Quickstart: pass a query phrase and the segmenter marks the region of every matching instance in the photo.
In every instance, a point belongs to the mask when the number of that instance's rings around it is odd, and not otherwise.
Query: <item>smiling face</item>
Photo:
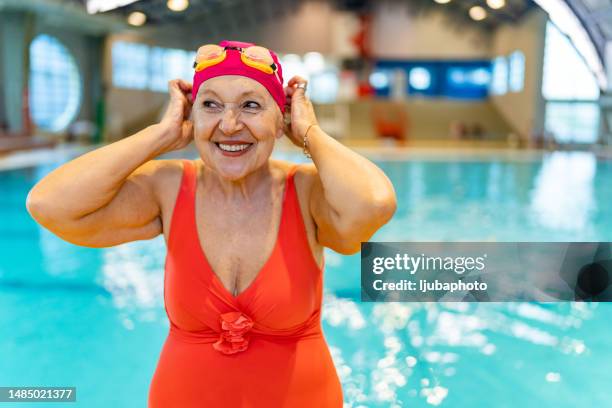
[[[278,106],[266,88],[258,82],[250,78],[234,75],[223,75],[206,80],[200,87],[193,105],[192,114],[194,125],[194,142],[204,163],[218,172],[220,176],[230,180],[239,180],[268,162],[274,146],[275,140],[283,135],[283,118]]]

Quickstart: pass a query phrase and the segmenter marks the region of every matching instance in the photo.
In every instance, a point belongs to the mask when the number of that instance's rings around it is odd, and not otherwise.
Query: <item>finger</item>
[[[295,83],[295,87],[291,88],[292,90],[292,96],[298,95],[300,100],[301,99],[305,97],[306,89],[308,82],[307,80],[302,80]]]
[[[299,83],[303,83],[307,82],[306,79],[298,75],[294,75],[290,80],[289,79],[288,86],[293,88],[294,86],[295,85]]]
[[[168,83],[168,89],[169,93],[175,92],[174,91],[177,86],[176,81],[176,80],[169,80]]]
[[[306,83],[301,83],[304,85],[300,86],[296,86],[296,87],[293,92],[292,96],[293,98],[301,101],[307,98],[305,94],[306,90],[305,85],[306,87]],[[300,85],[302,84],[297,84]]]
[[[178,78],[177,83],[178,85],[182,92],[183,91],[185,93],[191,92],[192,88],[192,84],[186,81],[179,79]]]
[[[184,96],[185,95],[183,91],[181,89],[178,80],[170,80],[168,83],[168,90],[171,97],[172,98],[180,98]]]

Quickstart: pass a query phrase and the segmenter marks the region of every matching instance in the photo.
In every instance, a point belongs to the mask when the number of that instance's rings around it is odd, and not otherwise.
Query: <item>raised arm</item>
[[[310,211],[317,228],[317,240],[322,245],[344,254],[352,254],[360,251],[360,243],[366,241],[382,226],[390,220],[396,210],[396,198],[393,185],[383,171],[372,162],[348,148],[327,134],[318,126],[312,105],[306,96],[303,89],[294,87],[297,83],[304,82],[303,78],[296,76],[291,79],[286,90],[291,108],[291,129],[287,129],[287,134],[296,145],[303,146],[303,136],[307,132],[308,149],[314,163],[303,166],[309,176],[311,185],[309,205]]]
[[[169,83],[170,104],[161,122],[126,138],[84,154],[62,165],[47,175],[30,190],[26,202],[26,207],[33,218],[43,226],[66,241],[79,245],[93,247],[107,247],[130,241],[153,238],[162,232],[159,201],[155,182],[167,174],[172,160],[152,160],[159,155],[186,146],[193,138],[192,125],[188,119],[191,107],[190,91],[191,85],[183,81],[175,80]]]

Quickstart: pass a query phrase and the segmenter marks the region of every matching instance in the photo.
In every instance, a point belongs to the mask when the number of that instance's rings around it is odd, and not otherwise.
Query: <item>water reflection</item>
[[[547,387],[569,383],[579,399],[581,392],[600,391],[594,378],[607,374],[606,366],[612,359],[608,350],[607,305],[580,303],[537,304],[533,303],[476,304],[460,303],[396,303],[376,304],[359,302],[359,256],[344,257],[326,250],[326,291],[322,322],[344,390],[347,407],[451,406],[496,406],[499,401],[519,398],[521,407],[543,405],[533,394],[545,395]],[[371,239],[383,241],[497,240],[501,241],[612,240],[612,209],[608,204],[612,195],[612,163],[597,161],[588,154],[554,153],[541,161],[399,161],[379,163],[395,185],[399,206],[395,218]],[[0,266],[0,282],[76,280],[103,286],[125,329],[133,336],[139,329],[143,339],[162,333],[136,323],[146,320],[156,321],[154,327],[167,324],[163,306],[163,263],[166,249],[162,237],[149,241],[140,241],[102,250],[76,247],[62,242],[30,221],[23,206],[26,189],[34,180],[11,177],[0,178],[4,189],[2,213],[3,262]],[[33,326],[42,327],[56,320],[28,315]],[[29,291],[23,299],[47,299],[50,292]],[[108,307],[98,316],[110,326],[116,323]],[[83,310],[69,302],[56,311],[64,315],[71,310]],[[555,389],[551,388],[550,401],[560,401]],[[96,346],[108,348],[108,343],[91,341]],[[525,392],[512,395],[518,389]]]
[[[487,160],[467,160],[433,161],[411,160],[404,162],[392,161],[378,163],[393,182],[398,197],[398,208],[393,220],[374,235],[374,240],[459,241],[595,241],[600,234],[610,234],[601,227],[612,224],[612,209],[596,204],[606,202],[612,192],[609,181],[611,163],[599,161],[590,152],[553,152],[543,156],[542,160],[526,160],[504,161],[491,158]]]
[[[597,209],[595,204],[593,183],[596,169],[596,160],[593,154],[586,152],[553,152],[544,159],[542,167],[535,181],[530,206],[536,219],[541,225],[551,228],[583,231],[590,226],[590,219],[593,212]]]
[[[104,249],[101,271],[100,283],[112,296],[112,302],[120,313],[123,324],[128,329],[134,328],[133,320],[165,322],[165,316],[163,312],[163,267],[166,251],[164,239],[160,236],[150,241],[139,241]]]
[[[359,304],[347,299],[337,299],[333,293],[326,293],[323,320],[328,338],[343,386],[346,391],[346,407],[380,407],[412,405],[436,406],[462,391],[453,386],[455,375],[468,367],[471,375],[484,375],[488,368],[500,367],[501,357],[497,353],[503,353],[503,361],[516,363],[515,370],[524,367],[547,367],[535,357],[544,348],[560,357],[567,354],[578,355],[588,354],[588,347],[584,340],[575,337],[581,324],[592,316],[598,304],[576,303],[550,304],[524,303],[395,303]],[[542,374],[541,380],[551,383],[562,381],[562,373],[553,369]],[[498,381],[505,393],[512,391],[503,387],[503,381]],[[551,355],[551,362],[559,359]],[[524,381],[537,381],[534,377]]]

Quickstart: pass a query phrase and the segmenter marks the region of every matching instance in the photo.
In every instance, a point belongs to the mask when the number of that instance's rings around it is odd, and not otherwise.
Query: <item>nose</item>
[[[244,127],[241,121],[239,121],[239,113],[236,109],[230,108],[226,108],[221,119],[219,124],[219,128],[224,134],[229,135],[233,134],[239,131]]]

